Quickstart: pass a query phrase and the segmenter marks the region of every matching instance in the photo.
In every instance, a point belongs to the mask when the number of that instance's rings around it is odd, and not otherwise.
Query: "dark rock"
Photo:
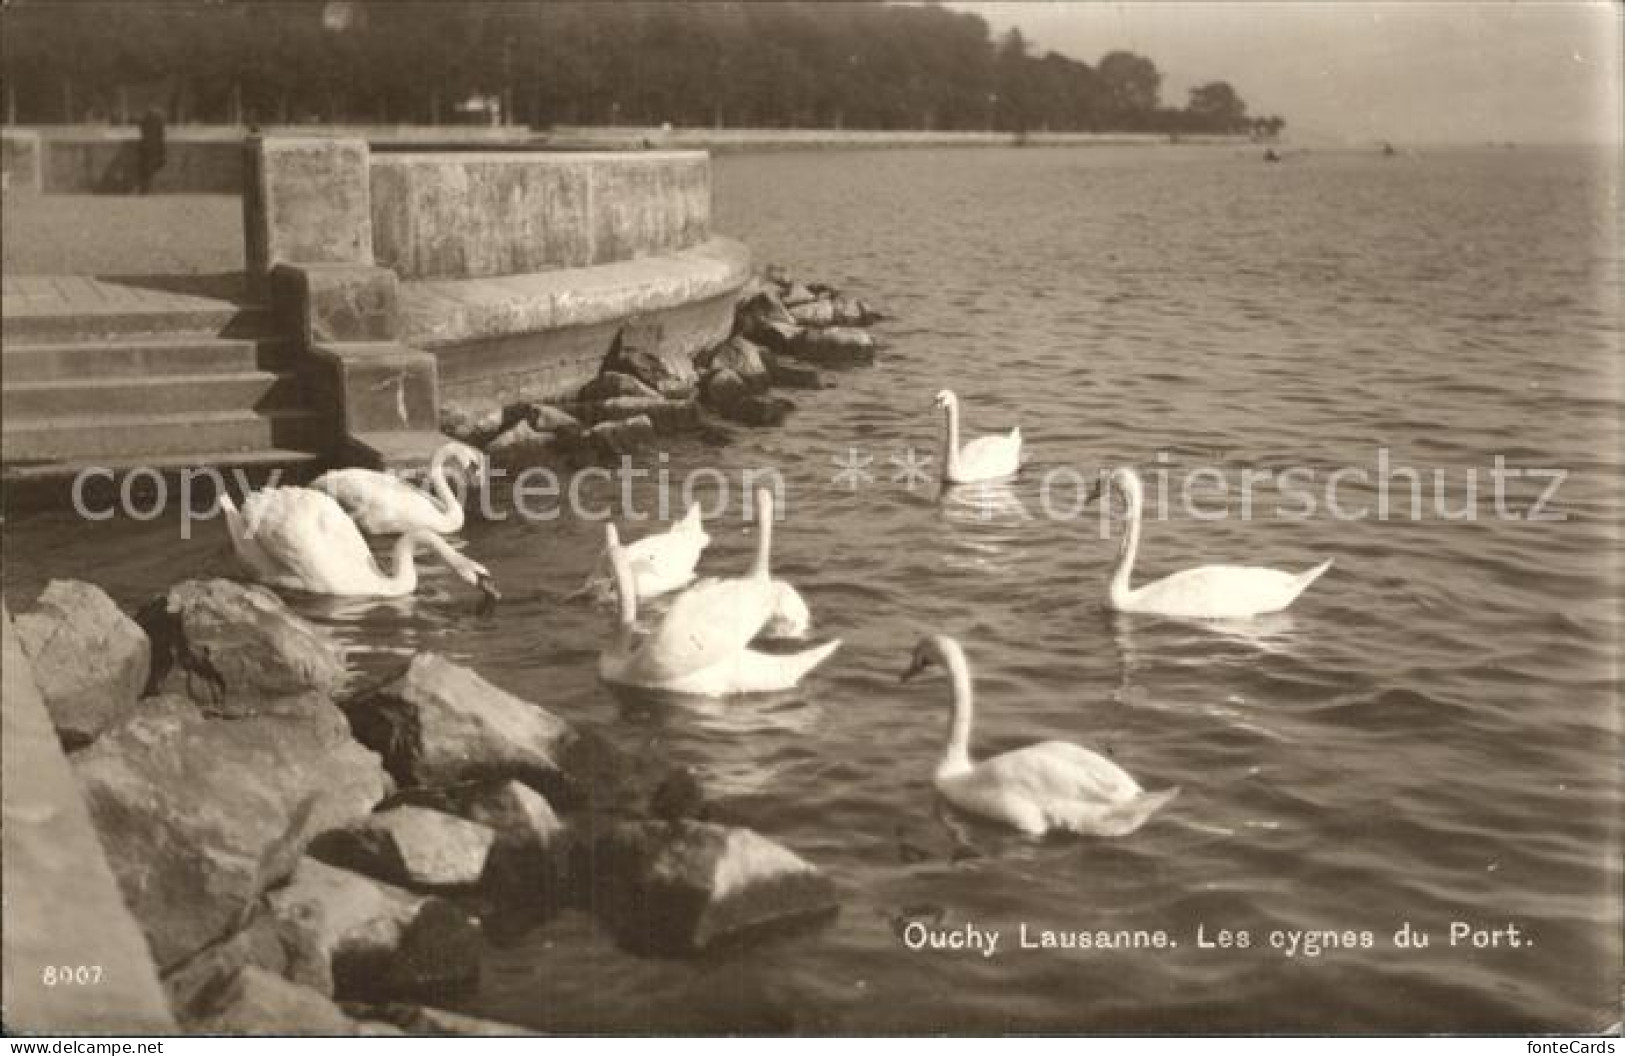
[[[789,351],[803,330],[792,321],[786,322],[765,319],[755,315],[745,316],[739,330],[744,337],[756,344],[778,353]]]
[[[462,442],[482,449],[510,425],[502,408],[465,404],[443,399],[439,413],[439,428],[444,434]]]
[[[786,266],[775,263],[768,263],[763,270],[763,278],[768,282],[781,288],[793,286],[793,279],[789,270]]]
[[[331,982],[325,992],[341,995],[386,994],[383,984],[400,950],[406,930],[428,905],[442,900],[416,894],[308,856],[301,861],[290,883],[268,895],[269,908],[284,936],[291,932],[306,934]],[[465,917],[463,931],[474,926]]]
[[[832,302],[835,325],[860,327],[870,325],[883,319],[884,315],[863,300],[842,295],[834,298]]]
[[[130,717],[73,758],[88,807],[126,901],[143,928],[159,969],[169,969],[196,951],[238,930],[263,892],[288,875],[312,835],[366,815],[391,789],[377,758],[351,740],[344,716],[326,702],[303,718],[251,717],[227,721],[204,718],[190,701],[168,695],[141,703]]]
[[[152,647],[140,626],[130,618],[99,588],[79,581],[52,580],[41,595],[34,610],[15,616],[14,627],[60,740],[71,750],[89,743],[138,699],[147,684]]]
[[[768,369],[764,362],[762,348],[741,335],[737,335],[708,352],[702,364],[708,371],[731,370],[743,380],[750,391],[759,393],[768,390],[770,382]]]
[[[148,693],[174,693],[190,697],[210,713],[231,717],[271,714],[306,714],[319,709],[344,677],[344,651],[327,634],[293,613],[271,589],[222,579],[185,581],[148,603],[136,617],[152,642],[152,657]]]
[[[396,1003],[382,1006],[363,1006],[354,1010],[374,1020],[388,1023],[413,1036],[480,1037],[528,1036],[531,1032],[511,1025],[464,1015],[432,1007]]]
[[[653,422],[647,415],[638,415],[624,420],[601,422],[588,430],[584,439],[589,447],[600,459],[611,460],[627,455],[633,455],[649,451],[655,446],[657,435]]]
[[[251,966],[240,969],[214,996],[192,1027],[200,1033],[227,1035],[356,1035],[358,1026],[328,998],[318,991],[289,981],[261,968]]]
[[[804,285],[798,282],[791,282],[782,294],[782,303],[789,309],[793,309],[797,306],[811,302],[816,299],[816,295]]]
[[[816,367],[796,360],[788,356],[778,355],[764,350],[762,356],[771,384],[777,387],[803,389],[820,389],[824,387],[823,377]]]
[[[542,432],[550,432],[565,436],[579,433],[582,429],[582,424],[572,415],[561,408],[547,403],[539,402],[523,405],[525,412],[521,417],[530,423],[533,428]]]
[[[478,983],[484,943],[480,928],[457,906],[442,899],[430,899],[402,932],[400,943],[376,990],[378,996],[437,997],[472,989]]]
[[[794,325],[795,321],[775,290],[763,289],[741,303],[736,310],[736,319],[754,318],[768,323]]]
[[[484,825],[426,807],[404,805],[377,812],[342,829],[327,831],[313,841],[309,853],[328,863],[386,881],[415,888],[467,888],[476,885],[483,877],[496,833]]]
[[[729,420],[750,426],[769,427],[782,425],[795,408],[794,402],[784,397],[757,395],[745,395],[726,408],[723,413]]]
[[[586,855],[587,875],[594,879],[595,908],[623,945],[640,952],[691,953],[830,916],[838,907],[834,885],[825,875],[794,853],[748,829],[691,821],[621,823],[599,834]]]
[[[685,767],[674,770],[656,787],[649,800],[648,812],[651,817],[664,821],[674,821],[690,818],[704,820],[708,812],[703,787],[691,769]]]
[[[596,403],[581,403],[572,405],[572,409],[585,423],[596,424],[608,421],[622,421],[640,416],[649,418],[657,434],[667,435],[689,431],[699,425],[698,407],[694,400],[669,400],[656,396],[652,398],[638,397],[615,397]]]
[[[728,369],[718,369],[707,374],[703,382],[702,397],[705,405],[716,411],[725,413],[736,404],[750,395],[749,388],[737,373]]]
[[[836,309],[833,300],[820,299],[807,302],[789,310],[792,317],[797,324],[806,327],[818,327],[834,325],[836,321]]]
[[[177,1018],[187,1022],[205,1014],[208,1000],[242,968],[256,967],[331,996],[333,989],[328,957],[318,946],[315,935],[307,928],[286,925],[265,911],[256,914],[247,926],[230,937],[195,954],[165,976],[163,983]]]
[[[687,398],[692,393],[698,377],[688,354],[664,346],[662,329],[656,325],[629,323],[621,329],[601,366],[600,374],[613,372],[630,375],[662,396],[675,399]]]
[[[849,327],[828,327],[824,328],[803,330],[790,345],[790,353],[825,367],[840,367],[872,364],[876,357],[876,344],[872,336],[865,330]]]
[[[493,467],[509,470],[519,469],[535,465],[546,465],[556,454],[556,437],[554,433],[540,431],[528,421],[520,421],[509,428],[487,445],[486,452]]]
[[[651,399],[662,399],[661,393],[632,375],[610,371],[605,371],[595,377],[579,390],[575,399],[587,403],[595,403],[618,397],[639,397]]]
[[[381,753],[387,768],[405,786],[448,784],[481,779],[515,777],[537,787],[556,802],[556,794],[568,797],[575,791],[560,762],[577,736],[568,724],[538,706],[511,695],[471,671],[432,653],[419,653],[397,678],[350,701],[346,708],[358,739]]]

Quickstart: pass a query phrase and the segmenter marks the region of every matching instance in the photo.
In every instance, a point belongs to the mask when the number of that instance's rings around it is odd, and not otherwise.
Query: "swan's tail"
[[[747,648],[735,659],[727,692],[739,694],[780,692],[794,688],[812,671],[836,651],[843,644],[837,639],[812,649],[790,654],[767,653]]]
[[[1139,829],[1159,810],[1178,796],[1180,789],[1178,785],[1154,792],[1146,792],[1116,807],[1096,818],[1091,828],[1100,835],[1116,837],[1129,835]]]
[[[1335,559],[1328,559],[1321,564],[1299,575],[1294,581],[1292,595],[1295,598],[1304,591],[1327,571],[1332,567]]]

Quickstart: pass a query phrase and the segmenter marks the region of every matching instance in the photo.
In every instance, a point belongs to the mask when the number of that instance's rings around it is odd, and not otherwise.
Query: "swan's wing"
[[[307,488],[285,487],[258,491],[243,503],[243,517],[250,536],[259,549],[285,571],[292,585],[321,591],[354,567],[372,569],[372,555],[358,528],[333,498]]]
[[[691,575],[709,538],[704,532],[674,529],[642,538],[627,548],[627,556],[635,572],[642,571],[664,581],[681,579]]]
[[[977,779],[995,785],[1005,791],[1031,800],[1048,812],[1054,805],[1086,801],[1106,808],[1141,795],[1142,788],[1128,773],[1105,757],[1075,744],[1051,741],[1023,747],[982,761],[973,769]]]
[[[664,681],[711,667],[742,651],[757,635],[772,613],[771,581],[754,577],[703,580],[681,593],[638,651],[639,675],[651,681]]]
[[[965,444],[961,449],[959,459],[961,473],[970,476],[995,476],[1013,474],[1019,467],[1020,442],[1019,431],[1011,434],[979,437]]]
[[[1133,593],[1136,605],[1172,615],[1220,618],[1246,616],[1278,610],[1290,603],[1307,584],[1301,584],[1299,575],[1268,568],[1249,566],[1211,565],[1181,571],[1137,588]]]
[[[811,612],[804,599],[792,584],[783,580],[773,580],[773,610],[761,633],[764,637],[777,639],[804,638],[811,628]]]

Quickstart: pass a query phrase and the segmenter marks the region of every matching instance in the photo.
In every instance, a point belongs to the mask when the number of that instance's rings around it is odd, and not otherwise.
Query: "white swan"
[[[1035,837],[1052,830],[1110,836],[1131,834],[1180,791],[1176,786],[1149,794],[1119,765],[1079,745],[1058,741],[1040,742],[973,763],[969,755],[969,743],[973,714],[972,685],[968,663],[959,644],[945,635],[921,638],[901,679],[906,681],[937,663],[947,668],[952,680],[952,708],[947,747],[934,776],[934,785],[946,800],[961,810],[1010,825]]]
[[[614,573],[618,605],[616,637],[600,657],[600,674],[608,682],[672,692],[711,696],[780,691],[791,688],[840,647],[839,639],[796,654],[765,653],[748,648],[774,614],[776,598],[768,567],[771,542],[772,494],[764,489],[758,492],[759,534],[756,558],[749,573],[741,577],[702,580],[679,595],[655,627],[644,636],[637,630],[637,594],[634,575],[613,524],[606,525],[606,547]]]
[[[316,479],[310,486],[332,496],[363,531],[372,534],[399,534],[419,528],[447,535],[460,531],[465,521],[464,509],[444,475],[448,462],[464,474],[472,467],[486,467],[486,455],[465,443],[451,441],[440,447],[432,458],[427,477],[427,485],[432,494],[394,475],[370,469],[350,468],[329,471]]]
[[[273,487],[247,495],[240,510],[223,489],[219,497],[234,551],[256,580],[272,586],[329,595],[390,597],[411,594],[418,586],[414,552],[419,543],[433,550],[460,578],[480,588],[490,602],[500,597],[486,569],[455,551],[444,539],[432,531],[417,529],[403,534],[393,548],[395,567],[393,574],[381,571],[361,531],[331,496],[308,487]]]
[[[1085,502],[1096,500],[1107,486],[1115,486],[1124,496],[1127,507],[1127,526],[1108,588],[1108,606],[1120,612],[1152,614],[1185,619],[1220,619],[1243,618],[1277,612],[1289,606],[1304,590],[1332,566],[1331,558],[1304,573],[1292,573],[1255,566],[1208,565],[1182,571],[1133,589],[1129,583],[1139,544],[1143,503],[1143,485],[1132,467],[1120,467],[1111,472],[1106,485],[1097,482]]]
[[[700,507],[694,503],[688,507],[684,517],[663,531],[653,533],[623,547],[626,560],[632,569],[638,602],[644,602],[687,586],[696,578],[695,570],[702,552],[710,543],[710,536],[704,531]],[[602,552],[586,584],[571,597],[614,590],[613,576],[607,569],[608,550]]]
[[[1007,434],[980,437],[967,443],[961,449],[959,441],[959,410],[957,397],[950,390],[943,390],[935,396],[935,405],[944,411],[946,420],[941,463],[943,482],[950,484],[963,484],[1000,479],[1012,476],[1019,471],[1022,440],[1019,426]]]

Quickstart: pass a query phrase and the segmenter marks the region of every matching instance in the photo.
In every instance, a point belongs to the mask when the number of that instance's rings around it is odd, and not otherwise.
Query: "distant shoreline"
[[[1245,145],[1254,141],[1244,135],[1182,135],[1174,137],[1161,133],[1098,133],[1033,131],[1025,133],[976,131],[966,132],[902,130],[671,128],[645,127],[558,126],[538,135],[542,149],[707,149],[717,153],[765,151],[945,147],[1017,147],[1204,145]]]

